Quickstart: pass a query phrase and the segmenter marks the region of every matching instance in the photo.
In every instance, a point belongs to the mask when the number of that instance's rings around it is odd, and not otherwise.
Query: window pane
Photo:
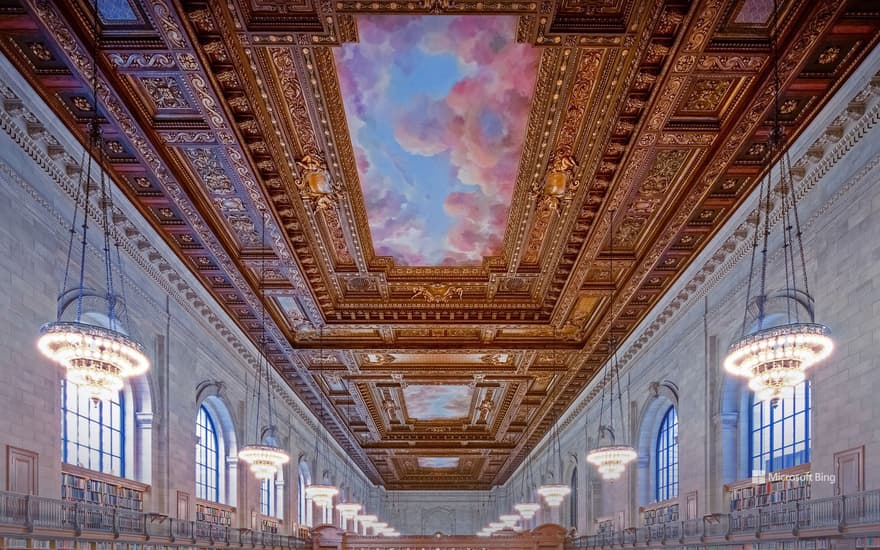
[[[674,407],[670,407],[663,417],[657,439],[655,454],[656,469],[655,473],[656,485],[655,500],[661,501],[677,497],[678,493],[677,481],[678,473],[678,425],[677,414]]]
[[[752,408],[752,455],[753,469],[763,469],[768,472],[809,462],[809,448],[810,444],[809,429],[810,408],[809,403],[810,386],[808,380],[796,386],[793,396],[780,400],[775,406],[768,402],[756,402]]]
[[[219,487],[219,454],[217,448],[217,438],[214,421],[205,407],[201,406],[197,417],[196,432],[197,436],[196,451],[196,466],[197,498],[219,502],[219,496],[217,488]]]
[[[123,411],[119,397],[108,402],[93,402],[86,392],[82,391],[77,385],[64,380],[61,384],[61,390],[64,397],[62,401],[62,444],[65,451],[63,458],[65,462],[119,476],[124,476],[124,461],[122,441]],[[111,410],[116,411],[116,415],[106,414]]]

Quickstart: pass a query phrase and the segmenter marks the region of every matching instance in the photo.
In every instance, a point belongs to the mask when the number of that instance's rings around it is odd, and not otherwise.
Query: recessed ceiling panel
[[[418,457],[417,460],[419,467],[427,469],[453,469],[458,467],[460,459],[457,457]]]
[[[358,18],[359,42],[334,49],[346,115],[355,153],[375,251],[405,265],[478,265],[484,256],[499,254],[519,164],[539,58],[539,49],[515,42],[516,18],[503,16],[363,16]]]
[[[466,385],[425,385],[409,385],[403,391],[407,414],[410,418],[420,421],[451,420],[467,417],[472,398],[473,389]]]

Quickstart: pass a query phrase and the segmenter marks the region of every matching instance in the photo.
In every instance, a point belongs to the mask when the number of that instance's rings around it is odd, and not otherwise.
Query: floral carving
[[[164,109],[177,109],[190,107],[176,78],[172,77],[145,77],[140,79],[142,84],[157,108]]]
[[[463,288],[441,283],[434,283],[429,285],[418,287],[412,289],[414,293],[411,298],[413,299],[420,298],[424,298],[427,303],[445,303],[454,297],[461,299],[463,294]]]
[[[688,96],[683,105],[683,109],[689,111],[715,111],[719,106],[732,84],[731,79],[699,79],[693,85]]]

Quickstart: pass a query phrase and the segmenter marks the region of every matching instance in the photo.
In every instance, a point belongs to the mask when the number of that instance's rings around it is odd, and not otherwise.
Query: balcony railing
[[[701,519],[670,522],[568,539],[567,549],[588,549],[620,546],[677,545],[685,543],[727,539],[757,538],[775,535],[794,535],[812,530],[833,530],[840,533],[874,524],[880,533],[880,489],[849,495],[790,503],[783,503],[725,514],[711,514]]]
[[[260,545],[266,547],[294,549],[312,548],[312,542],[308,537],[291,536],[168,517],[163,515],[131,511],[85,503],[5,492],[0,492],[0,532],[9,527],[25,532],[54,531],[71,531],[77,536],[86,533],[102,534],[125,538],[134,537],[167,539],[171,541],[189,541],[193,543],[222,543],[232,546],[251,546]]]

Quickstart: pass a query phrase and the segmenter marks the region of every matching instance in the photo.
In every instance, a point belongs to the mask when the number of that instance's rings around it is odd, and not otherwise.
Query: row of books
[[[261,531],[271,533],[277,533],[280,525],[279,521],[266,518],[263,518],[261,522]]]
[[[217,508],[201,504],[196,504],[196,520],[207,523],[230,526],[232,523],[232,512],[230,511]]]
[[[643,524],[648,525],[659,524],[677,521],[679,520],[679,504],[676,503],[643,511]]]
[[[735,511],[757,507],[768,506],[775,504],[809,499],[811,495],[810,474],[789,475],[780,480],[754,484],[734,489],[728,492],[730,511]]]
[[[61,495],[63,499],[87,502],[101,505],[110,506],[137,511],[143,511],[143,493],[139,491],[107,482],[87,478],[63,472],[62,477]]]

